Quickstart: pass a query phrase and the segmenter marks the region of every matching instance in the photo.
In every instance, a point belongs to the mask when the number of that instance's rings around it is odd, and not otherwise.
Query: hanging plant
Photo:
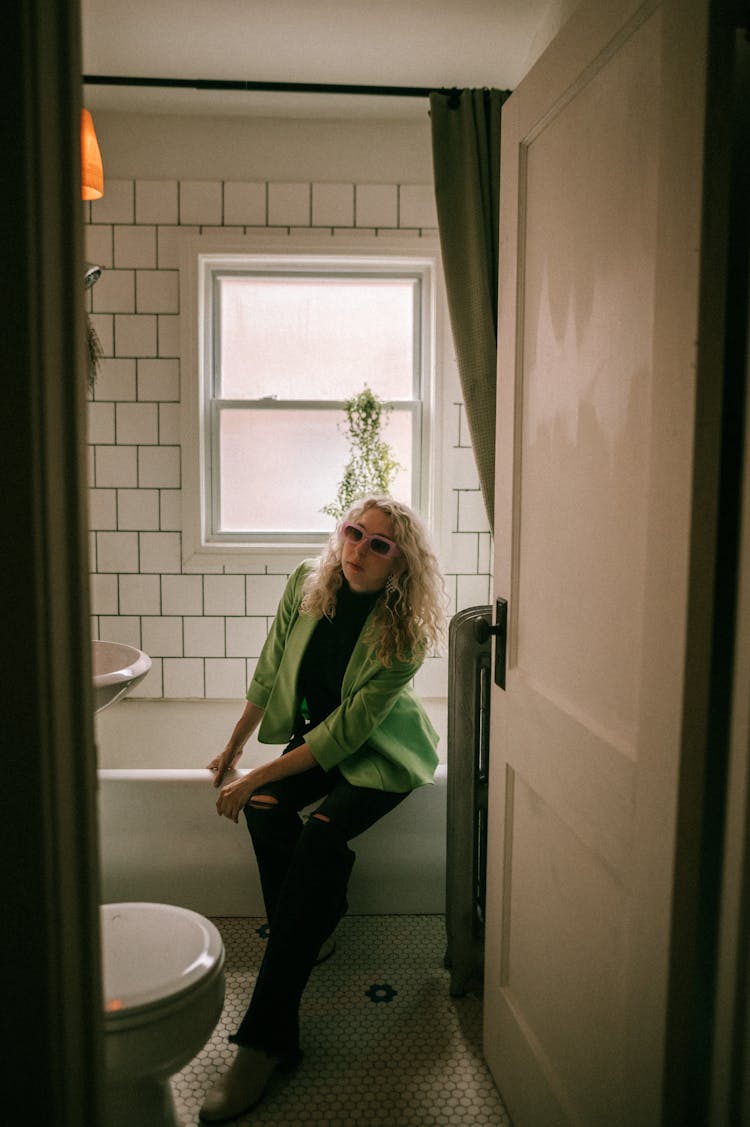
[[[390,410],[366,384],[363,390],[344,403],[350,446],[350,457],[339,484],[335,500],[323,507],[322,511],[338,520],[347,512],[356,500],[368,494],[387,494],[397,471],[403,468],[394,458],[391,448],[382,438],[381,431]]]

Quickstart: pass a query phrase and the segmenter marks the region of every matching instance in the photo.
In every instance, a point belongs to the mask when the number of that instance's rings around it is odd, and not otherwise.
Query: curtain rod
[[[431,93],[454,94],[457,88],[446,88],[344,84],[294,83],[235,80],[214,80],[98,75],[83,75],[83,84],[96,85],[176,88],[203,90],[229,90],[285,92],[406,97],[428,97]]]

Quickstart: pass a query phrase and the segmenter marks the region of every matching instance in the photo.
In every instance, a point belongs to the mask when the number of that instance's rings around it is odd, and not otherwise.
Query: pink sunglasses
[[[383,558],[392,558],[400,556],[401,552],[397,545],[390,539],[379,534],[368,534],[360,524],[345,521],[340,530],[340,539],[349,541],[356,544],[366,541],[370,550],[374,554]]]

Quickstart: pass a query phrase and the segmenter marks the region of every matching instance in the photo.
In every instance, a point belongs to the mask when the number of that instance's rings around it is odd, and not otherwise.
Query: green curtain
[[[499,188],[501,107],[511,92],[486,89],[467,89],[429,95],[436,204],[448,304],[467,419],[490,527],[494,529],[494,488],[499,218]]]

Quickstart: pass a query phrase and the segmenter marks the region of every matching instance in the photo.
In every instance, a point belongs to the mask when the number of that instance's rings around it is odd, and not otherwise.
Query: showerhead
[[[89,289],[97,282],[101,275],[102,271],[102,267],[98,265],[86,262],[84,264],[84,285],[85,289]]]

